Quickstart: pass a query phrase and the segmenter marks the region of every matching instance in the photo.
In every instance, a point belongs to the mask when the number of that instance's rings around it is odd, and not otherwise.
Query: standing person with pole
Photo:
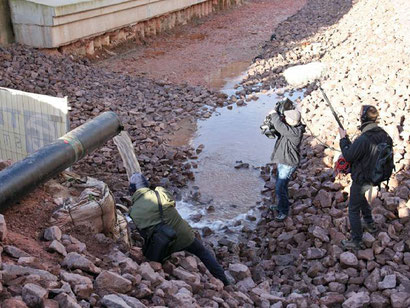
[[[376,108],[371,105],[363,105],[360,112],[360,117],[361,125],[359,129],[362,133],[352,144],[344,129],[339,127],[340,141],[340,146],[343,156],[351,165],[351,173],[352,181],[348,209],[351,232],[351,239],[342,241],[343,247],[347,249],[360,249],[364,248],[362,241],[362,229],[361,214],[364,218],[364,229],[371,233],[377,232],[377,228],[374,222],[369,204],[364,194],[375,185],[380,185],[381,181],[388,180],[394,168],[392,149],[392,139],[384,130],[377,125],[377,121],[379,114]]]

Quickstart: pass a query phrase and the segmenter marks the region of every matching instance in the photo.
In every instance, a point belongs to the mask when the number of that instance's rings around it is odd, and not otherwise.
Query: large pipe
[[[43,147],[31,155],[0,172],[0,211],[4,210],[20,198],[32,190],[37,186],[63,171],[79,160],[99,147],[113,137],[121,132],[122,128],[122,124],[118,116],[113,112],[105,112],[95,118],[76,128],[52,143]]]

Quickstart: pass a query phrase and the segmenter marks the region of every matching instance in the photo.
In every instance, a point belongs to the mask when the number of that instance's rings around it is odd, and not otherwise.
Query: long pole
[[[321,91],[324,97],[324,98],[328,104],[334,117],[336,120],[340,128],[342,128],[344,131],[344,128],[342,124],[333,107],[331,103],[323,89],[322,89],[320,85],[319,88]]]

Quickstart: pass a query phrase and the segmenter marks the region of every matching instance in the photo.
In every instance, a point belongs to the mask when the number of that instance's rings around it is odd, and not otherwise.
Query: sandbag
[[[128,222],[125,215],[121,210],[122,210],[126,213],[129,212],[127,208],[121,205],[117,204],[116,215],[116,221],[113,232],[112,237],[112,238],[118,242],[122,242],[126,247],[130,248],[132,245],[131,234]]]
[[[97,233],[103,233],[112,238],[117,221],[117,216],[114,198],[107,185],[103,182],[88,176],[85,181],[77,177],[68,180],[72,182],[72,186],[78,188],[81,192],[78,197],[71,197],[64,200],[63,205],[52,214],[51,223],[60,227],[62,227],[68,224],[72,224],[75,226],[83,226],[92,232]]]

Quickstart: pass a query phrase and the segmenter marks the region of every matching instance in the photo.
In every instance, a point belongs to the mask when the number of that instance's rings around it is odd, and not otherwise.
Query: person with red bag
[[[378,229],[374,222],[370,206],[364,194],[373,186],[380,186],[381,182],[387,180],[391,175],[394,168],[392,147],[393,143],[392,139],[382,128],[377,125],[377,121],[379,114],[376,108],[371,105],[363,105],[360,112],[360,118],[361,124],[360,128],[361,134],[352,144],[344,129],[339,128],[340,140],[340,146],[344,159],[351,164],[351,175],[352,181],[348,209],[351,232],[351,239],[342,241],[343,247],[347,249],[365,249],[362,240],[363,232],[362,227],[361,216],[363,216],[364,222],[364,229],[371,233],[375,233]]]

